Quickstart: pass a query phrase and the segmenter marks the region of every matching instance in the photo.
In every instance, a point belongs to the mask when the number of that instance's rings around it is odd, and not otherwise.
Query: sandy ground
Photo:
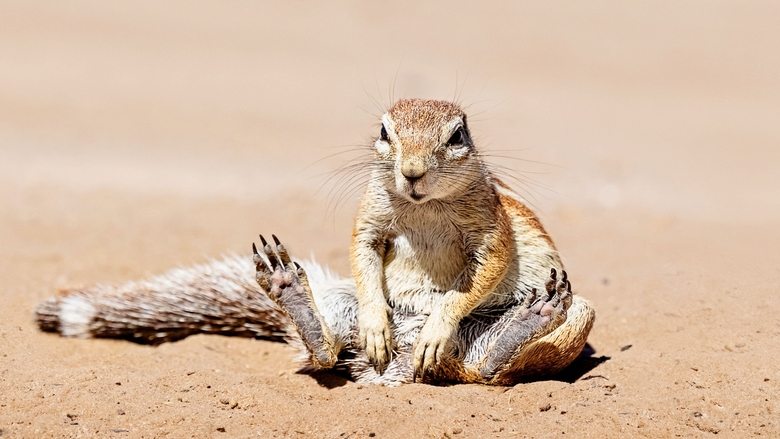
[[[780,436],[780,316],[780,252],[778,167],[780,163],[780,8],[777,3],[716,1],[477,4],[384,5],[229,2],[69,2],[1,1],[0,17],[0,437],[615,437]],[[60,287],[132,279],[230,251],[244,251],[258,232],[280,234],[300,257],[311,252],[343,274],[356,193],[325,179],[352,154],[328,156],[364,142],[376,131],[376,116],[393,96],[451,97],[468,104],[475,138],[494,163],[518,177],[513,183],[529,198],[559,245],[579,293],[594,301],[598,314],[588,353],[562,376],[507,388],[409,385],[392,389],[357,385],[334,376],[298,375],[284,344],[203,335],[155,348],[117,341],[69,340],[38,332],[32,321],[33,307]]]

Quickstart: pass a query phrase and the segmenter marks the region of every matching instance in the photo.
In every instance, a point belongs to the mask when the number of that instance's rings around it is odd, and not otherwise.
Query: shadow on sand
[[[570,365],[560,372],[551,376],[542,376],[526,377],[519,380],[519,383],[524,383],[540,381],[556,381],[565,382],[571,384],[581,379],[599,365],[611,359],[611,357],[602,355],[596,356],[596,351],[588,342],[585,346],[582,352]],[[324,371],[300,371],[297,373],[309,375],[321,386],[330,389],[341,387],[352,381],[346,369],[335,369]],[[449,384],[442,383],[444,386]]]

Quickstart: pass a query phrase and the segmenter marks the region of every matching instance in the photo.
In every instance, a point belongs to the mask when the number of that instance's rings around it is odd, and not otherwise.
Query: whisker
[[[337,196],[328,196],[328,202],[326,208],[328,212],[332,212],[334,216],[336,212],[344,200],[343,195],[347,193],[351,193],[354,187],[358,187],[363,186],[367,183],[367,180],[358,180],[356,184],[349,189],[340,191]]]
[[[371,114],[375,119],[379,119],[379,115],[384,114],[386,110],[384,106],[366,89],[365,85],[363,85],[362,88],[365,95],[370,99],[378,113],[379,114]],[[379,91],[378,84],[375,77],[375,86]]]
[[[553,167],[558,168],[562,168],[562,166],[557,164],[546,162],[521,158],[520,157],[498,154],[496,154],[492,151],[488,151],[484,152],[479,152],[478,155],[483,158],[494,158],[511,160],[539,165]]]
[[[546,185],[535,180],[525,176],[521,174],[519,175],[512,173],[508,172],[504,169],[493,169],[494,173],[498,175],[513,179],[513,180],[523,184],[529,185],[541,190],[547,191],[553,194],[559,194],[554,189]]]
[[[489,168],[498,168],[503,169],[507,171],[525,174],[542,175],[549,175],[549,172],[535,171],[531,171],[523,169],[518,169],[507,166],[490,161],[486,163]]]
[[[348,163],[329,173],[329,177],[323,182],[323,186],[334,184],[338,184],[343,179],[363,170],[367,170],[371,165],[370,161],[356,160],[356,161]]]
[[[309,169],[320,163],[346,154],[355,153],[359,153],[366,154],[367,151],[370,151],[370,147],[363,145],[358,144],[356,145],[347,145],[343,146],[344,150],[328,154],[317,159],[308,164],[304,169]]]
[[[398,77],[401,67],[403,60],[399,60],[398,64],[394,73],[392,85],[390,89],[390,95],[389,97],[390,101],[387,106],[387,109],[395,103],[396,88]]]
[[[349,200],[362,188],[366,187],[368,182],[368,176],[363,176],[363,178],[358,178],[347,184],[342,186],[336,198],[329,198],[328,209],[333,209],[334,216],[337,209],[344,203]]]
[[[370,170],[365,171],[361,171],[353,173],[346,173],[339,177],[336,181],[331,184],[326,197],[330,199],[343,190],[345,186],[349,185],[356,179],[366,178],[366,177],[370,176]]]

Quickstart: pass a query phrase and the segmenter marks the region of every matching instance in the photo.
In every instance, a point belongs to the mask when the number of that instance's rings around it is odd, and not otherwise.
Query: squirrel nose
[[[409,184],[413,184],[422,178],[425,174],[425,170],[405,170],[401,172]]]

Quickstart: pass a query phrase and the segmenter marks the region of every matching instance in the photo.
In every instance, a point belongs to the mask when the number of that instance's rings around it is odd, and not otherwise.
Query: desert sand
[[[0,437],[63,437],[379,437],[780,437],[780,352],[780,185],[780,4],[768,1],[586,2],[455,2],[419,4],[202,2],[2,1],[0,10]],[[562,375],[506,388],[469,385],[438,387],[416,384],[393,388],[362,386],[333,375],[299,375],[285,344],[202,335],[154,348],[115,340],[73,340],[39,332],[32,319],[35,305],[63,287],[134,279],[230,252],[246,252],[258,233],[278,233],[300,258],[312,254],[346,276],[351,222],[361,182],[327,178],[360,152],[378,128],[377,116],[394,97],[458,98],[467,107],[476,142],[538,212],[561,251],[577,292],[592,300],[598,312],[587,353]]]

